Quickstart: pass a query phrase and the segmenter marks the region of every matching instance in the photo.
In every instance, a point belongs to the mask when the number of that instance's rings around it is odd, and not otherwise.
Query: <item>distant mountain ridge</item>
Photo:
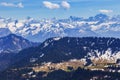
[[[54,37],[66,37],[64,36],[73,37],[96,37],[113,37],[120,38],[119,33],[120,35],[120,17],[119,15],[115,16],[109,16],[105,14],[97,14],[97,15],[90,17],[86,18],[80,17],[70,16],[69,18],[65,19],[58,19],[54,18],[50,19],[34,19],[30,17],[27,18],[22,20],[14,20],[10,18],[6,19],[4,18],[0,18],[0,22],[1,24],[0,28],[6,28],[10,30],[13,34],[19,35],[29,40],[34,41],[41,42],[49,38]]]
[[[8,36],[2,37],[0,39],[0,53],[17,53],[21,50],[32,46],[36,46],[39,44],[35,43],[34,43],[28,40],[23,38],[23,37],[15,35],[16,34],[9,34]]]
[[[12,63],[10,62],[11,58],[12,58],[20,51],[26,48],[38,46],[40,43],[38,43],[32,42],[20,36],[14,35],[16,34],[10,34],[3,37],[0,37],[0,71],[5,69]]]

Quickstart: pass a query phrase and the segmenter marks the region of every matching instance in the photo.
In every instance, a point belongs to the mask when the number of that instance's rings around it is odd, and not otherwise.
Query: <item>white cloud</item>
[[[70,4],[66,1],[62,1],[61,6],[66,9],[69,9],[70,8]]]
[[[112,10],[101,9],[100,11],[99,9],[99,12],[104,13],[110,13],[114,11]]]
[[[21,2],[17,4],[11,3],[4,2],[0,3],[1,6],[10,7],[14,7],[23,8],[24,6]]]
[[[17,7],[22,8],[24,7],[22,3],[18,3]]]
[[[47,8],[52,9],[56,9],[60,8],[60,5],[58,4],[47,1],[43,1],[44,6]]]

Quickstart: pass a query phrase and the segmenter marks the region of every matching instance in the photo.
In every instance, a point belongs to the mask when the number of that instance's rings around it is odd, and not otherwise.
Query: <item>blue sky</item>
[[[35,18],[54,18],[52,17],[61,18],[66,18],[70,16],[87,17],[95,15],[99,13],[104,13],[110,15],[115,15],[120,14],[120,0],[0,0],[0,16],[4,17],[6,17],[4,18],[9,17],[17,19],[27,18],[25,17],[29,16]]]

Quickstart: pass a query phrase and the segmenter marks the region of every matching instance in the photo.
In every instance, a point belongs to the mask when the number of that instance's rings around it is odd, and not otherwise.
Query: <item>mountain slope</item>
[[[115,63],[118,58],[119,60],[120,56],[120,39],[112,38],[105,38],[89,37],[78,38],[72,37],[65,37],[63,38],[52,38],[48,39],[45,41],[38,47],[26,49],[20,52],[15,58],[18,58],[15,60],[19,62],[17,63],[22,63],[19,65],[21,66],[29,64],[34,64],[31,61],[32,58],[33,60],[33,62],[36,63],[41,64],[43,62],[52,62],[56,63],[64,61],[67,61],[73,59],[83,59],[88,60],[86,59],[95,60],[99,61],[99,59],[102,59],[107,61],[107,63],[111,62]],[[20,64],[16,64],[18,65]],[[102,61],[101,62],[102,64]]]

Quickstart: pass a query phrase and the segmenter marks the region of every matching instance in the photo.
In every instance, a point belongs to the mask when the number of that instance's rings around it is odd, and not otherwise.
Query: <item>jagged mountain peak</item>
[[[94,17],[98,18],[102,18],[109,17],[108,15],[101,13],[99,14],[98,14]]]

